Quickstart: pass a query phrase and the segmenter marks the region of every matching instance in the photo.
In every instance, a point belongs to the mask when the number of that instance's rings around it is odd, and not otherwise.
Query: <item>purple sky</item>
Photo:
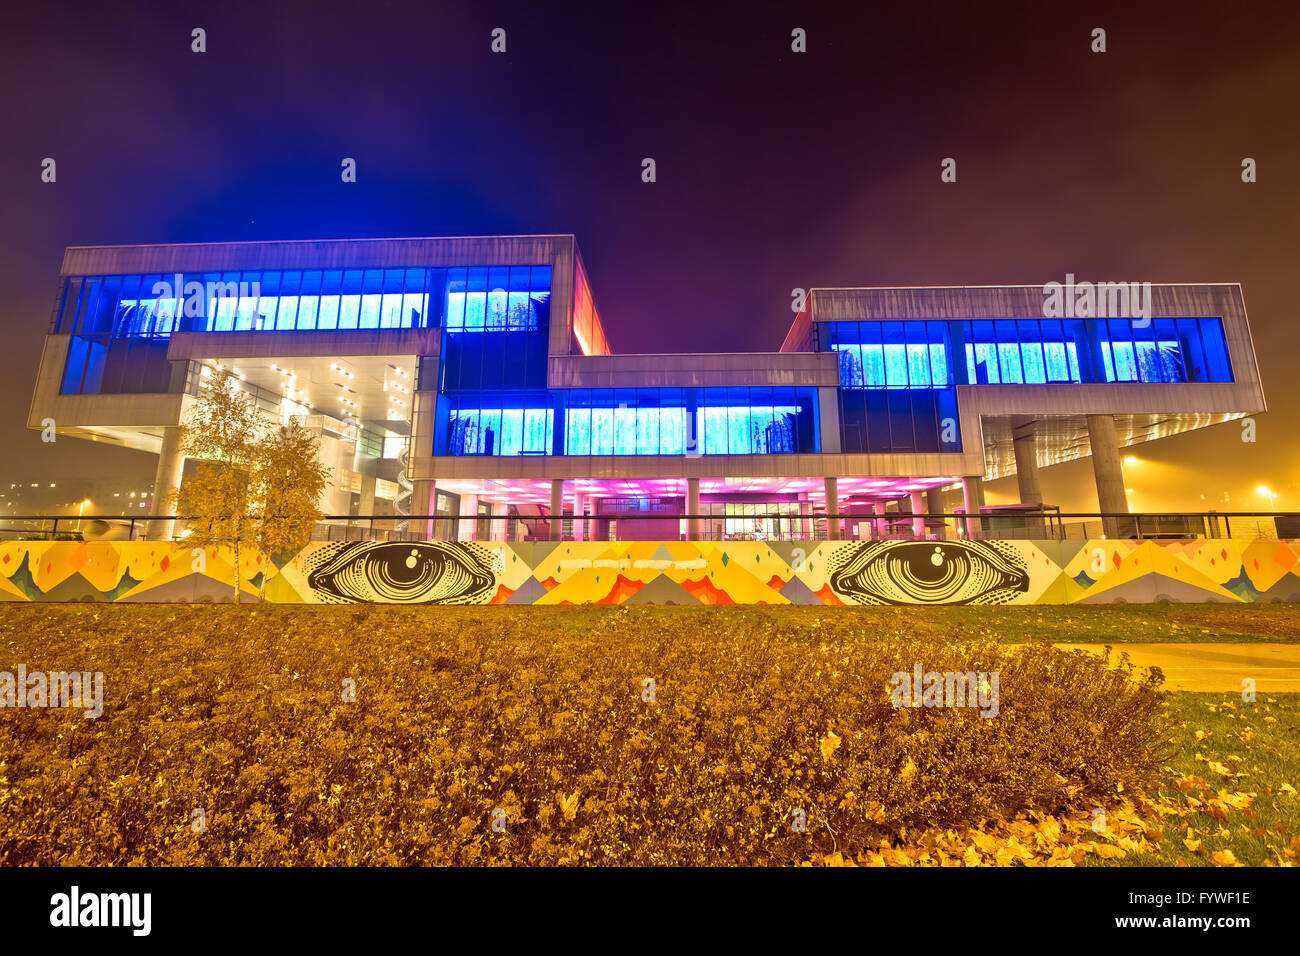
[[[0,176],[4,215],[0,277],[7,344],[0,366],[9,412],[0,422],[7,446],[0,481],[41,480],[68,472],[152,478],[153,457],[68,439],[44,446],[24,425],[62,250],[68,244],[576,232],[614,350],[775,350],[790,322],[790,289],[809,286],[1035,283],[1064,279],[1242,282],[1271,411],[1260,418],[1257,444],[1240,443],[1234,423],[1145,446],[1129,476],[1136,507],[1259,509],[1258,483],[1278,489],[1281,508],[1300,508],[1295,280],[1300,225],[1300,12],[1222,4],[1094,4],[1060,11],[1045,3],[945,15],[916,4],[885,12],[792,4],[672,13],[661,3],[592,19],[568,6],[513,13],[506,5],[352,4],[212,3],[210,12],[178,12],[171,3],[141,3],[133,13],[90,3],[3,14]],[[1087,461],[1044,471],[1046,498],[1065,507],[1095,507]],[[358,159],[358,183],[340,183],[341,157]],[[939,162],[957,158],[958,183],[940,183]],[[190,53],[190,30],[206,28],[208,53]],[[1092,28],[1107,29],[1108,53],[1089,52]],[[507,54],[491,54],[489,32],[507,29]],[[808,53],[789,52],[792,28],[807,30]],[[58,183],[40,183],[40,161],[56,158]],[[1240,162],[1258,160],[1259,183],[1241,183]],[[655,157],[659,181],[643,184],[639,164]]]

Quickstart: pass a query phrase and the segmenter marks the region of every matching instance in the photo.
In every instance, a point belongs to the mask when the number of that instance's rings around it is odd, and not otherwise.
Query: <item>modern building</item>
[[[393,515],[415,533],[472,538],[860,537],[925,531],[918,513],[980,509],[983,482],[1015,473],[1024,506],[1042,506],[1039,468],[1092,455],[1100,513],[1127,514],[1121,448],[1264,411],[1265,405],[1239,284],[1152,285],[1145,318],[1136,318],[1112,286],[1108,319],[1047,308],[1044,286],[813,289],[779,349],[769,352],[616,354],[606,333],[573,235],[80,247],[67,248],[28,425],[158,453],[156,508],[184,474],[178,427],[207,379],[232,374],[270,417],[298,416],[319,434],[332,481],[321,508],[330,515]],[[1108,305],[1104,285],[1093,313]]]

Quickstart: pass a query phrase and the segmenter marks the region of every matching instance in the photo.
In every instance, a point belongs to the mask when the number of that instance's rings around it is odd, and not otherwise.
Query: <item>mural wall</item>
[[[313,543],[294,556],[240,555],[241,599],[253,601],[264,586],[266,599],[277,603],[520,604],[677,604],[931,605],[1295,601],[1300,600],[1300,540],[1198,540],[778,542]],[[192,549],[179,543],[0,541],[0,601],[230,601],[233,590],[233,554],[225,549]]]

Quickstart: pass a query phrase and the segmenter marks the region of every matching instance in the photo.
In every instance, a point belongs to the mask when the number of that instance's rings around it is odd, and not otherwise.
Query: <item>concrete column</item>
[[[941,488],[932,488],[926,492],[926,511],[932,515],[941,515],[945,512],[943,499],[944,495]],[[929,528],[946,535],[946,519],[934,517],[928,520],[927,524]]]
[[[834,477],[828,477],[824,479],[828,529],[827,534],[829,540],[840,540],[840,521],[838,517],[830,517],[839,513],[838,480]]]
[[[913,538],[924,539],[926,532],[926,524],[923,516],[925,509],[924,497],[921,491],[913,491],[909,493],[911,510],[913,515],[912,524]]]
[[[373,516],[374,510],[377,482],[376,477],[361,475],[359,499],[357,514],[361,516]]]
[[[700,525],[698,516],[700,512],[700,489],[699,478],[687,478],[686,511],[692,517],[688,517],[688,540],[695,541],[700,540]]]
[[[431,480],[413,480],[410,507],[411,520],[409,526],[409,530],[427,539],[433,539],[433,522],[430,517],[434,511],[436,484]]]
[[[1087,423],[1092,460],[1098,495],[1099,510],[1104,513],[1125,514],[1129,512],[1115,423],[1112,415],[1087,415]],[[1121,533],[1130,534],[1128,523],[1115,519],[1103,519],[1103,528],[1107,537],[1116,537]]]
[[[553,541],[561,540],[562,535],[564,479],[553,479],[551,489],[551,501],[549,531],[549,538]]]
[[[457,536],[457,541],[468,541],[475,540],[477,536],[477,517],[478,499],[477,495],[462,494],[459,499],[459,516]]]
[[[1011,420],[1020,503],[1040,506],[1043,503],[1036,452],[1035,424],[1032,418],[1017,416]]]
[[[968,538],[977,535],[981,529],[981,523],[978,519],[981,509],[985,502],[982,476],[966,476],[962,478],[964,510],[967,516],[965,520],[965,530]]]
[[[838,389],[834,387],[818,387],[818,408],[819,412],[818,431],[820,439],[820,449],[823,454],[841,454],[842,447],[839,416],[839,406]]]
[[[154,481],[151,517],[175,514],[176,504],[168,499],[180,488],[185,458],[182,451],[182,435],[180,426],[170,426],[165,428]],[[149,540],[171,541],[175,533],[174,521],[151,521],[148,536]]]
[[[873,511],[876,517],[872,520],[873,534],[873,538],[883,538],[887,532],[887,502],[882,499],[873,503]]]
[[[586,497],[583,493],[575,491],[573,512],[574,516],[573,521],[573,539],[580,542],[586,538],[585,527],[585,515]]]

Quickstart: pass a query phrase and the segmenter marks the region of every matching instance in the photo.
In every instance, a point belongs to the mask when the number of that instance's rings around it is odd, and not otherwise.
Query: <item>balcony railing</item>
[[[987,540],[1003,538],[1062,540],[1103,539],[1300,538],[1300,512],[1184,512],[1129,514],[1034,512],[993,512],[970,515],[946,513],[826,514],[793,514],[775,511],[736,515],[701,514],[591,515],[553,519],[547,515],[449,516],[325,516],[318,522],[311,538],[315,541],[515,541],[756,540],[760,541],[873,540]],[[28,515],[0,518],[0,540],[71,541],[185,540],[185,517]]]

